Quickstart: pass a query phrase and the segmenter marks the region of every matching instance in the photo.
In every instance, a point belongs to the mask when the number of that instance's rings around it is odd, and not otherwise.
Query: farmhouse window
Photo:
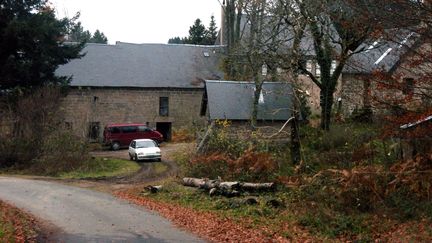
[[[159,115],[162,116],[168,116],[169,114],[169,101],[168,97],[160,97],[159,102]]]

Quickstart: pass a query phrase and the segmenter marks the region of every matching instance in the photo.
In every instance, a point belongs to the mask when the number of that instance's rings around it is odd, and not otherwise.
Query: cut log
[[[209,194],[210,196],[214,196],[217,195],[217,191],[219,191],[215,188],[211,188],[213,189],[210,189]]]
[[[162,188],[162,185],[158,185],[156,186],[148,185],[150,186],[146,186],[144,189],[147,191],[150,191],[151,193],[155,193],[159,192]]]
[[[205,184],[205,179],[191,178],[183,178],[183,185],[186,186],[195,187],[199,187],[204,184]]]
[[[241,183],[240,188],[245,191],[265,191],[274,190],[276,186],[275,183]]]
[[[250,197],[243,200],[244,204],[250,205],[254,205],[258,204],[258,202],[257,198],[253,197]]]
[[[274,208],[279,208],[284,207],[284,206],[283,202],[280,201],[276,199],[271,199],[267,201],[266,204],[267,205]]]
[[[240,182],[220,182],[219,184],[219,188],[229,190],[236,190],[240,189]]]
[[[212,196],[217,194],[224,195],[234,195],[241,191],[270,191],[275,189],[276,185],[275,183],[252,183],[244,182],[246,183],[236,181],[232,182],[221,182],[220,179],[214,180],[194,178],[183,178],[183,185],[193,187],[197,187],[209,191]],[[218,190],[212,190],[216,188]]]
[[[183,178],[183,184],[184,186],[197,187],[202,189],[209,190],[213,188],[217,188],[219,186],[220,182],[219,180],[200,179],[197,178]]]

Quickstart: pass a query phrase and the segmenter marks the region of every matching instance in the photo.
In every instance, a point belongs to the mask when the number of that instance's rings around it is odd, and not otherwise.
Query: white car
[[[139,161],[140,160],[152,160],[161,161],[161,151],[156,142],[150,139],[135,139],[130,143],[129,148],[129,156],[131,160]]]

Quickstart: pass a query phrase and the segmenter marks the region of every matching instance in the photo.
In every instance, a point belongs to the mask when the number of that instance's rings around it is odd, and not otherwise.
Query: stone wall
[[[65,116],[64,123],[65,127],[69,127],[78,135],[88,138],[90,123],[99,123],[99,141],[102,137],[103,129],[105,125],[112,123],[148,123],[149,127],[156,128],[156,122],[171,122],[173,129],[195,125],[205,124],[205,117],[200,116],[201,103],[204,89],[140,89],[118,88],[95,88],[86,87],[82,88],[72,88],[66,97],[62,99],[61,106]],[[169,101],[169,112],[168,116],[159,116],[159,97],[168,97]]]
[[[308,104],[311,109],[312,114],[316,114],[319,115],[321,114],[320,99],[320,88],[308,77],[304,75],[300,75],[298,81],[299,79],[299,87],[305,92],[306,92],[308,99]],[[341,85],[342,77],[341,77],[338,82],[335,93],[334,94],[334,109],[336,109],[338,104],[337,105],[337,101],[341,94],[341,90],[342,86]]]
[[[364,108],[365,96],[365,81],[371,78],[366,75],[358,74],[344,74],[342,82],[341,97],[342,113],[347,116],[351,115],[355,109],[359,109]]]

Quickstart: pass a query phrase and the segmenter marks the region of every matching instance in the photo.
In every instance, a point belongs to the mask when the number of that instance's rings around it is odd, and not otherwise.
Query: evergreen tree
[[[202,44],[209,45],[214,45],[216,41],[217,37],[217,31],[216,22],[214,17],[212,14],[210,22],[209,27],[206,31],[204,43]]]
[[[87,30],[84,30],[84,29],[81,24],[81,22],[77,22],[76,24],[72,24],[72,25],[70,28],[70,32],[68,35],[68,36],[67,40],[71,42],[87,42],[89,41],[91,37],[91,33]]]
[[[91,43],[96,43],[107,44],[108,40],[106,36],[105,36],[103,32],[101,32],[98,30],[96,30],[92,37],[88,42]]]
[[[203,44],[204,38],[205,38],[206,30],[205,26],[204,26],[199,18],[195,20],[194,25],[190,27],[189,32],[189,36],[187,39],[187,43],[190,44],[197,44],[195,45]]]
[[[55,71],[59,65],[65,64],[72,59],[80,57],[80,53],[85,43],[75,44],[63,44],[64,38],[71,24],[71,20],[66,18],[60,20],[56,19],[55,14],[53,9],[47,7],[47,0],[22,0],[18,2],[14,1],[3,1],[0,5],[0,93],[10,93],[15,90],[21,93],[34,90],[33,88],[49,84],[66,84],[68,80],[67,77],[56,77]]]
[[[216,41],[217,37],[217,31],[216,22],[214,17],[212,14],[208,30],[205,26],[204,26],[199,18],[195,20],[194,24],[189,28],[189,35],[190,36],[181,38],[179,37],[175,37],[171,38],[168,40],[168,44],[183,44],[206,45],[214,45]]]
[[[174,37],[175,38],[171,38],[168,40],[168,44],[185,44],[186,42],[186,38]]]

